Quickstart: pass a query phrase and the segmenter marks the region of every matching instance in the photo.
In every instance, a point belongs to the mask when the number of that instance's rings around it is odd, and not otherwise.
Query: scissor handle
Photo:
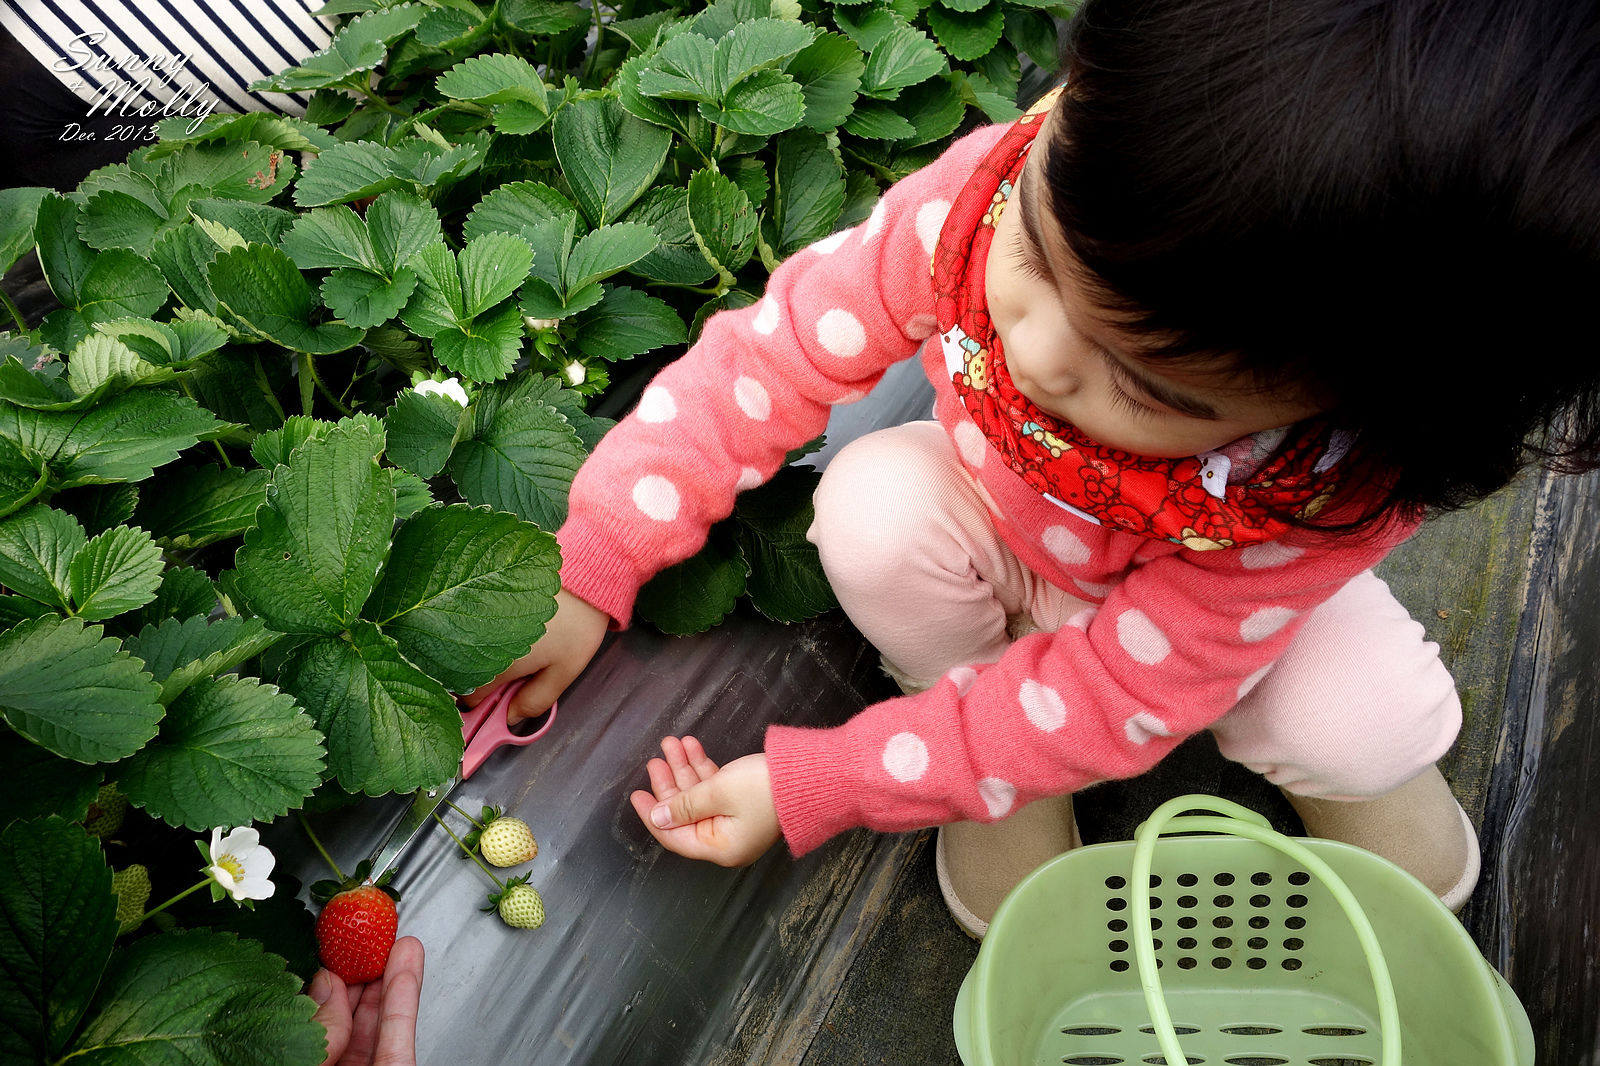
[[[524,735],[513,732],[506,723],[505,710],[511,700],[528,679],[522,678],[505,684],[495,693],[481,702],[476,707],[462,712],[464,740],[467,742],[460,776],[464,781],[475,772],[491,752],[504,745],[525,746],[539,739],[548,732],[555,720],[557,706],[553,703],[544,716],[547,721],[534,732]]]

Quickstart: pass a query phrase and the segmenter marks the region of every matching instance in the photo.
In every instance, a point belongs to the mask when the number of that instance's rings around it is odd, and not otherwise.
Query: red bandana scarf
[[[1006,206],[1034,138],[1059,89],[1047,95],[1007,131],[957,196],[942,229],[932,262],[937,318],[952,383],[971,417],[1011,468],[1049,500],[1094,522],[1197,549],[1240,547],[1278,538],[1291,527],[1282,515],[1312,516],[1326,501],[1334,486],[1326,472],[1345,450],[1345,443],[1324,427],[1295,428],[1276,450],[1259,444],[1255,450],[1271,452],[1270,458],[1238,483],[1227,484],[1232,453],[1250,450],[1252,442],[1188,458],[1149,458],[1100,445],[1071,425],[1037,408],[1014,386],[986,307],[986,264],[997,221]]]

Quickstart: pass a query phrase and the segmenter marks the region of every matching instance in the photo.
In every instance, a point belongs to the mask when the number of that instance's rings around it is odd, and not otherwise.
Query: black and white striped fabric
[[[299,63],[306,56],[327,47],[336,24],[312,15],[322,0],[0,0],[0,24],[45,68],[92,110],[130,114],[141,106],[167,107],[170,113],[271,111],[294,115],[303,114],[309,95],[252,92],[248,84]]]

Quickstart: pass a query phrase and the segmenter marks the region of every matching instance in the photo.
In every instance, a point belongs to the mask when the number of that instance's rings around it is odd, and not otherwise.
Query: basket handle
[[[1349,919],[1367,960],[1377,997],[1381,1043],[1380,1066],[1402,1066],[1399,1017],[1392,981],[1380,946],[1370,923],[1350,888],[1321,858],[1300,843],[1272,829],[1266,817],[1222,798],[1189,794],[1164,803],[1136,830],[1131,889],[1133,945],[1147,1008],[1165,1061],[1173,1066],[1189,1062],[1179,1045],[1163,995],[1154,953],[1149,882],[1155,845],[1163,833],[1204,832],[1232,835],[1267,845],[1301,864],[1324,884]],[[1179,815],[1192,810],[1208,810],[1221,817]]]

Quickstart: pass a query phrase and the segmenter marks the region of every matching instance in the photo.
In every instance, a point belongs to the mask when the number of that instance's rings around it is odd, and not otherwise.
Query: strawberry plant
[[[171,859],[196,832],[268,822],[306,806],[438,785],[455,770],[463,748],[453,696],[490,680],[541,635],[559,581],[556,542],[571,478],[651,365],[680,353],[710,313],[758,300],[767,273],[795,250],[867,217],[883,187],[931,159],[965,126],[1012,116],[1028,60],[1048,68],[1062,5],[1021,0],[719,0],[711,4],[333,0],[321,12],[344,20],[331,46],[257,86],[311,94],[303,119],[262,113],[164,121],[158,140],[86,176],[74,190],[0,189],[0,272],[31,253],[56,302],[33,316],[0,293],[0,564],[0,770],[9,784],[0,853],[11,873],[0,894],[0,1046],[6,1060],[53,1062],[184,1033],[183,1061],[208,1062],[236,1043],[285,1063],[321,1062],[321,1035],[298,988],[310,972],[311,917],[295,893],[218,858],[209,881],[256,912],[190,895],[193,871]],[[742,596],[775,620],[805,619],[833,602],[804,536],[812,471],[791,466],[774,486],[747,493],[701,554],[656,579],[640,598],[640,614],[673,633],[715,625]]]

